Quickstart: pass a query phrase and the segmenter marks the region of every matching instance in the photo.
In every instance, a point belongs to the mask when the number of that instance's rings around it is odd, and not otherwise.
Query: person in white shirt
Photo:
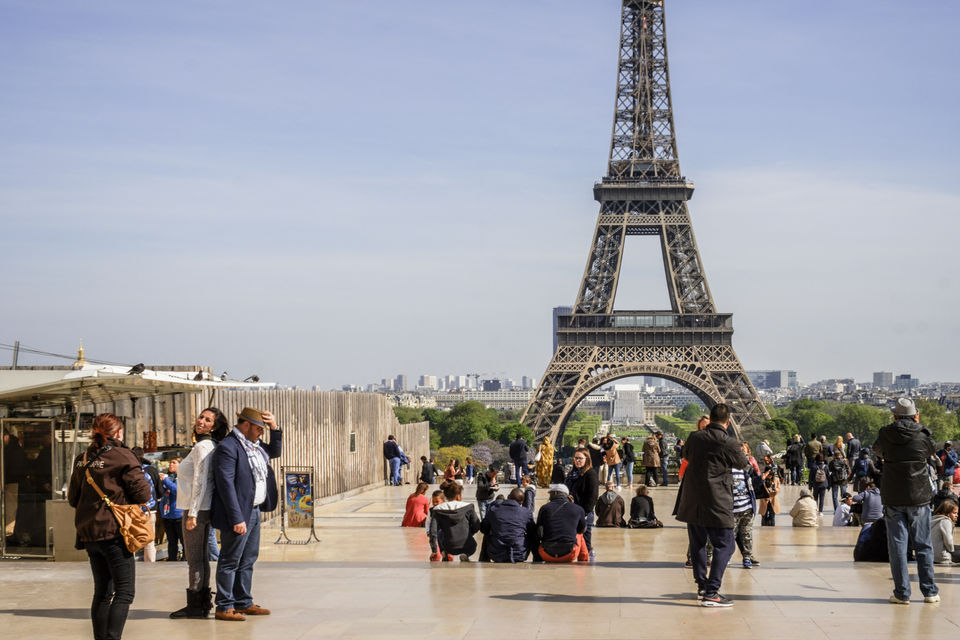
[[[208,537],[211,530],[211,517],[210,513],[213,490],[211,455],[217,445],[230,431],[229,422],[219,409],[211,407],[204,410],[198,415],[194,429],[195,444],[191,451],[180,463],[177,478],[177,493],[183,512],[183,547],[188,570],[187,606],[170,614],[170,618],[206,618],[213,606],[210,585],[210,571],[208,547]]]
[[[853,524],[852,517],[851,506],[853,502],[851,493],[843,493],[841,501],[834,513],[833,524],[834,527],[843,526],[849,526]]]

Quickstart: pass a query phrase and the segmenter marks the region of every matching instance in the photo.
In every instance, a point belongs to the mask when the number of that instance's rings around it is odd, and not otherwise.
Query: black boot
[[[202,592],[192,591],[186,589],[187,602],[187,606],[171,613],[169,617],[174,619],[187,618],[207,618],[207,611],[203,609],[202,596]]]
[[[199,591],[199,604],[204,614],[204,617],[207,617],[214,606],[213,601],[213,594],[209,588]]]

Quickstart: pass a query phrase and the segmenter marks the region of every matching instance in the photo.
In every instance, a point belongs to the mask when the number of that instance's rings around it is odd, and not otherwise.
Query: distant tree
[[[779,441],[785,441],[798,433],[797,425],[792,421],[786,418],[780,417],[775,417],[763,422],[764,429],[777,432],[775,438]]]
[[[435,465],[439,473],[442,473],[451,459],[458,459],[462,466],[466,457],[471,455],[470,449],[463,446],[449,446],[438,449],[434,455]]]
[[[943,406],[932,400],[919,399],[915,401],[919,414],[921,423],[925,425],[931,432],[939,447],[944,441],[956,439],[960,433],[960,427],[958,427],[958,418],[956,414],[947,412]]]
[[[441,445],[441,436],[435,429],[431,428],[429,430],[429,446],[431,451],[436,451]]]
[[[486,465],[493,464],[501,465],[509,459],[508,451],[507,447],[492,439],[488,439],[477,443],[472,450],[474,450],[479,447],[485,448],[489,453],[490,458],[486,463]]]
[[[836,427],[841,436],[848,432],[852,434],[863,442],[873,442],[876,438],[879,429],[890,422],[890,413],[886,410],[871,406],[863,405],[847,404],[842,406],[836,418]]]
[[[421,410],[416,408],[398,406],[394,408],[394,412],[400,424],[405,424],[423,421],[424,418]]]
[[[515,440],[518,435],[522,435],[528,442],[532,444],[533,438],[533,433],[531,429],[525,425],[515,422],[503,425],[498,441],[503,444],[509,444]]]
[[[475,401],[469,401],[455,405],[446,416],[443,422],[440,432],[442,444],[447,447],[456,445],[468,447],[488,438],[489,434],[488,428],[496,429],[498,424],[495,414],[491,414],[482,403]]]
[[[490,465],[494,459],[490,448],[483,444],[479,444],[479,443],[470,448],[470,454],[478,470],[482,470]]]
[[[673,414],[673,417],[675,417],[685,421],[696,421],[703,412],[703,407],[696,403],[688,403],[681,409]]]

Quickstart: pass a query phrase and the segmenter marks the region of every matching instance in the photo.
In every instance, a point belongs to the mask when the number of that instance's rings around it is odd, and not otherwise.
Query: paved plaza
[[[273,615],[235,623],[206,620],[170,620],[167,613],[184,605],[185,563],[137,564],[137,594],[124,637],[137,640],[195,637],[284,640],[322,638],[528,638],[561,639],[650,637],[844,639],[901,637],[909,639],[954,637],[960,630],[960,567],[936,569],[943,602],[936,605],[923,604],[912,567],[913,601],[910,606],[891,606],[892,583],[887,565],[852,563],[856,528],[793,529],[788,516],[780,515],[776,527],[755,527],[756,554],[762,565],[750,570],[741,569],[738,553],[727,570],[722,591],[736,601],[729,610],[697,607],[691,573],[685,567],[686,530],[669,515],[676,495],[673,487],[651,490],[665,528],[658,530],[595,529],[596,564],[590,565],[492,565],[427,562],[428,544],[423,530],[398,527],[409,487],[375,489],[319,508],[318,533],[322,543],[306,546],[274,545],[279,531],[266,527],[253,583],[256,602],[273,610]],[[0,563],[0,625],[6,638],[91,638],[88,612],[93,583],[86,563],[7,561]],[[783,511],[788,511],[797,489],[787,486]],[[545,500],[545,490],[538,491],[538,506]]]

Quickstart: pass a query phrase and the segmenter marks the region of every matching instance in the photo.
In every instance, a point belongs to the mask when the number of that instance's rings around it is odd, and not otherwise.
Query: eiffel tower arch
[[[623,377],[646,375],[665,378],[691,389],[708,407],[723,401],[731,407],[734,426],[757,425],[769,417],[732,346],[732,314],[717,313],[702,265],[687,206],[695,186],[680,173],[671,100],[663,0],[623,0],[615,108],[607,174],[594,187],[594,197],[600,204],[595,232],[575,305],[571,314],[557,316],[557,348],[521,420],[539,437],[548,436],[559,443],[566,422],[575,407],[591,390]],[[621,311],[614,308],[626,237],[636,235],[657,236],[660,240],[671,310]]]

